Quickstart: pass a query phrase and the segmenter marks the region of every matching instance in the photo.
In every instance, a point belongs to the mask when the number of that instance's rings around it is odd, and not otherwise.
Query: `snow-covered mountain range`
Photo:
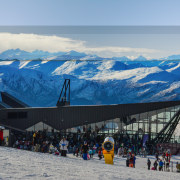
[[[12,60],[6,61],[0,61],[0,91],[5,91],[10,93],[31,106],[55,106],[61,90],[62,84],[65,78],[71,78],[71,104],[75,105],[92,104],[112,104],[146,102],[172,100],[180,100],[180,61],[175,60],[175,61],[164,60],[156,61],[130,61],[108,60],[95,60],[91,61],[77,60],[68,61],[60,60],[38,60],[24,61]]]
[[[37,50],[30,52],[22,50],[18,48],[19,49],[9,49],[1,53],[0,54],[0,60],[42,60],[109,60],[128,61],[132,60],[135,61],[147,61],[147,58],[143,57],[145,56],[140,56],[136,58],[132,59],[125,56],[119,57],[106,58],[100,57],[94,54],[88,54],[80,52],[74,51],[73,50],[68,52],[58,52],[52,53],[47,51]],[[171,55],[171,56],[160,58],[160,60],[180,60],[180,55]],[[153,60],[155,59],[150,59]]]

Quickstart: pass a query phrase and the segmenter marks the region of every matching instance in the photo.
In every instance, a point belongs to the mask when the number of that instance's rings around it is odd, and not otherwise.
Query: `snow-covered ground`
[[[180,173],[170,172],[164,172],[148,171],[146,166],[147,158],[143,158],[137,157],[136,164],[136,168],[129,168],[125,166],[125,159],[115,157],[114,165],[108,165],[104,163],[104,160],[100,160],[96,157],[92,160],[85,161],[80,158],[73,157],[70,153],[67,158],[63,157],[47,154],[33,152],[22,150],[15,149],[4,147],[0,147],[0,179],[24,179],[22,180],[31,179],[39,179],[37,180],[46,179],[63,179],[61,180],[70,179],[80,179],[84,180],[89,179],[109,179],[121,179],[126,180],[124,179],[132,180],[130,179],[141,180],[158,180],[167,180],[180,179]],[[180,157],[178,155],[173,157],[174,162],[180,161]],[[154,157],[150,157],[153,163],[154,161]],[[174,169],[175,172],[175,166]]]

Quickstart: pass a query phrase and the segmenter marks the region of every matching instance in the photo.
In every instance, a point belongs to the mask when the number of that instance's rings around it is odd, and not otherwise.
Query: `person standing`
[[[156,157],[157,162],[159,159],[159,153],[157,151],[155,155]]]
[[[118,156],[120,157],[122,154],[122,148],[120,146],[118,149]]]
[[[163,162],[164,161],[160,160],[159,165],[159,171],[163,171]]]
[[[85,141],[83,146],[82,147],[83,159],[86,160],[87,160],[88,146],[86,141]]]
[[[93,151],[91,147],[89,151],[90,159],[93,158]]]
[[[127,157],[126,162],[126,166],[129,167],[129,157]]]
[[[37,142],[37,136],[38,132],[36,131],[33,135],[33,146],[36,146]]]
[[[148,170],[150,170],[151,164],[151,162],[149,158],[148,159],[147,163],[148,167]]]
[[[154,163],[154,168],[157,172],[157,165],[158,167],[157,159]]]
[[[135,169],[135,163],[136,159],[135,154],[132,155],[133,159],[133,166]]]
[[[65,137],[63,137],[62,141],[61,139],[59,146],[60,144],[61,156],[67,157],[66,156],[68,148],[68,144],[69,144]]]
[[[76,145],[74,145],[73,148],[73,154],[75,157],[76,151]]]
[[[129,159],[129,167],[134,167],[134,159],[132,155],[131,155]]]
[[[99,148],[98,153],[99,160],[103,159],[102,158],[102,150],[103,149]]]

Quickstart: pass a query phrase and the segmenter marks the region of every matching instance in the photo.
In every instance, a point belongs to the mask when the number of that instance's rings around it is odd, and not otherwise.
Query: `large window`
[[[27,112],[8,112],[8,119],[23,119],[27,118]]]

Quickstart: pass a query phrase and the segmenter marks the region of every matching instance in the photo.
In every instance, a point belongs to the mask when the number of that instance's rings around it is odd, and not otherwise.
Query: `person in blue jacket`
[[[131,155],[133,156],[133,166],[135,169],[135,163],[136,159],[135,154]]]
[[[88,150],[89,149],[88,146],[87,142],[85,140],[83,147],[82,145],[83,158],[85,160],[87,160],[87,156]]]
[[[163,171],[163,164],[164,164],[162,160],[160,160],[159,165],[159,171]]]

